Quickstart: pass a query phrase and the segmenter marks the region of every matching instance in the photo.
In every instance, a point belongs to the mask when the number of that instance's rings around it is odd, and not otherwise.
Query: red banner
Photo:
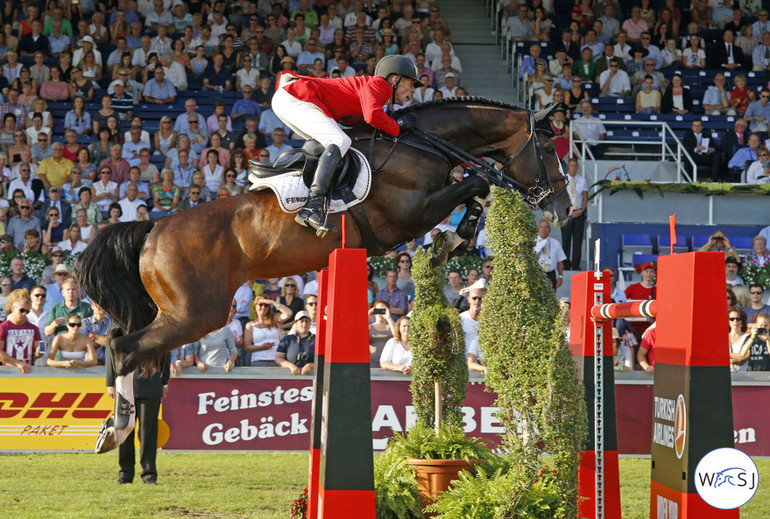
[[[277,450],[303,450],[309,447],[312,382],[306,379],[239,379],[182,378],[173,380],[168,395],[164,400],[164,418],[172,433],[165,449]],[[616,384],[619,453],[624,454],[649,454],[652,431],[652,380],[649,385]],[[733,386],[733,398],[736,447],[752,456],[770,456],[770,416],[759,412],[770,398],[770,386]],[[372,382],[372,426],[375,450],[383,449],[393,431],[403,432],[415,422],[408,381],[376,380]],[[484,383],[471,383],[463,408],[464,428],[467,434],[485,439],[491,445],[497,445],[502,429],[495,415],[494,394],[484,391]]]

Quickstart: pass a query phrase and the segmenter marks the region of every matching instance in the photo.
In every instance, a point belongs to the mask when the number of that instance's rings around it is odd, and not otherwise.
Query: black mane
[[[505,108],[515,111],[525,111],[525,109],[508,103],[475,96],[465,96],[463,97],[455,97],[445,98],[416,105],[402,108],[392,113],[393,118],[399,115],[435,106],[452,105],[458,105],[477,104],[485,106]]]

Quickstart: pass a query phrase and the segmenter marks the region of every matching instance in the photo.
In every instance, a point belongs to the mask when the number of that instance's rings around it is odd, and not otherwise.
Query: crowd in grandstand
[[[763,183],[770,181],[770,162],[758,154],[769,146],[767,122],[770,118],[770,24],[767,11],[759,1],[647,1],[568,2],[535,0],[531,2],[505,2],[504,32],[511,39],[521,41],[524,55],[518,72],[534,108],[542,108],[561,101],[569,111],[551,119],[557,141],[569,141],[569,119],[577,121],[593,116],[592,124],[573,124],[574,136],[588,143],[595,158],[601,158],[606,148],[607,131],[597,116],[612,117],[612,104],[603,103],[602,99],[617,99],[620,106],[625,106],[627,100],[639,120],[693,121],[693,129],[676,128],[676,132],[700,169],[699,178],[716,181]],[[715,122],[699,132],[694,126],[703,114]],[[568,154],[568,144],[561,142],[558,148],[562,158]],[[748,139],[757,134],[754,146]],[[598,114],[595,105],[605,111]]]

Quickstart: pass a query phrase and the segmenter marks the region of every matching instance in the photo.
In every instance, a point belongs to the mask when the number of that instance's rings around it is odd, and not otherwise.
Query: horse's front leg
[[[424,223],[430,226],[434,226],[452,212],[455,207],[462,204],[479,203],[474,200],[475,196],[483,199],[488,196],[490,191],[488,183],[481,176],[473,175],[459,182],[445,187],[426,196],[422,214]],[[473,236],[472,232],[470,236],[463,236],[458,230],[458,234],[464,239],[468,239]],[[479,213],[474,221],[478,224]],[[475,232],[475,225],[472,230]]]

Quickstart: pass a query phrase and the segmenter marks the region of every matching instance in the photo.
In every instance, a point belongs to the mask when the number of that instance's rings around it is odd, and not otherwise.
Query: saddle
[[[324,147],[315,141],[308,141],[301,147],[283,152],[272,164],[250,161],[250,170],[249,178],[251,185],[250,190],[270,189],[274,191],[284,212],[291,213],[298,211],[307,199],[320,154],[324,151]],[[364,200],[368,195],[371,185],[372,170],[368,160],[360,151],[351,148],[342,159],[336,171],[334,181],[330,189],[331,200],[329,206],[329,213],[342,212]]]

